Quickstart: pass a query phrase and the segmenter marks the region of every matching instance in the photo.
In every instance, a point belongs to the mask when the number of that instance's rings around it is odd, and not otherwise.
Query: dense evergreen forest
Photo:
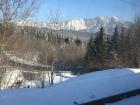
[[[96,36],[95,40],[91,35],[91,37],[88,42],[85,57],[85,63],[86,67],[97,68],[103,68],[122,67],[129,67],[136,68],[140,66],[140,28],[140,18],[136,18],[135,23],[131,26],[130,26],[128,30],[126,30],[122,27],[120,30],[117,26],[114,28],[114,33],[110,36],[105,33],[104,28],[102,25],[99,31],[96,35]]]

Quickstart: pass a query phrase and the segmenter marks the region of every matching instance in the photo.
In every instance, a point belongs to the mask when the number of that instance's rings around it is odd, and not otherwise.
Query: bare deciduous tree
[[[3,62],[3,53],[6,49],[7,43],[10,39],[11,41],[11,37],[16,37],[15,35],[16,31],[16,27],[18,22],[24,20],[33,15],[33,14],[35,10],[39,5],[39,1],[41,0],[0,0],[0,64],[3,65],[3,64],[1,64]],[[2,72],[1,69],[0,72]]]

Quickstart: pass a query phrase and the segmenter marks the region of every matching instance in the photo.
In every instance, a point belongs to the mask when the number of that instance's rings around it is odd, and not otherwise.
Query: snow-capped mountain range
[[[91,19],[76,19],[69,21],[64,22],[62,23],[52,24],[45,22],[34,22],[30,20],[31,21],[27,20],[29,21],[22,21],[17,24],[20,26],[30,26],[43,27],[50,28],[56,30],[69,30],[82,31],[96,33],[99,29],[101,26],[101,25],[105,27],[105,32],[109,33],[113,31],[115,26],[118,25],[116,26],[127,28],[133,23],[127,21],[123,21],[117,17],[113,16],[111,17],[103,16],[99,16]]]

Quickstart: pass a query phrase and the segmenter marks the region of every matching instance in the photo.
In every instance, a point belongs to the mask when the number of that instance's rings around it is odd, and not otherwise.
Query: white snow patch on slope
[[[66,23],[65,22],[65,26],[63,22],[63,25],[64,27],[69,30],[78,30],[76,31],[86,29],[85,22],[83,19],[77,19],[70,21]]]

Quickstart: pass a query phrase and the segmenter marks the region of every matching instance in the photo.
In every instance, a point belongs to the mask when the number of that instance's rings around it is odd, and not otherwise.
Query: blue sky
[[[39,20],[48,20],[51,18],[50,14],[55,14],[58,9],[60,13],[59,21],[63,21],[75,19],[84,18],[92,18],[98,16],[116,16],[123,20],[127,20],[132,21],[134,17],[134,16],[138,9],[140,9],[140,0],[42,0],[41,3],[40,9],[39,10],[37,16]]]

